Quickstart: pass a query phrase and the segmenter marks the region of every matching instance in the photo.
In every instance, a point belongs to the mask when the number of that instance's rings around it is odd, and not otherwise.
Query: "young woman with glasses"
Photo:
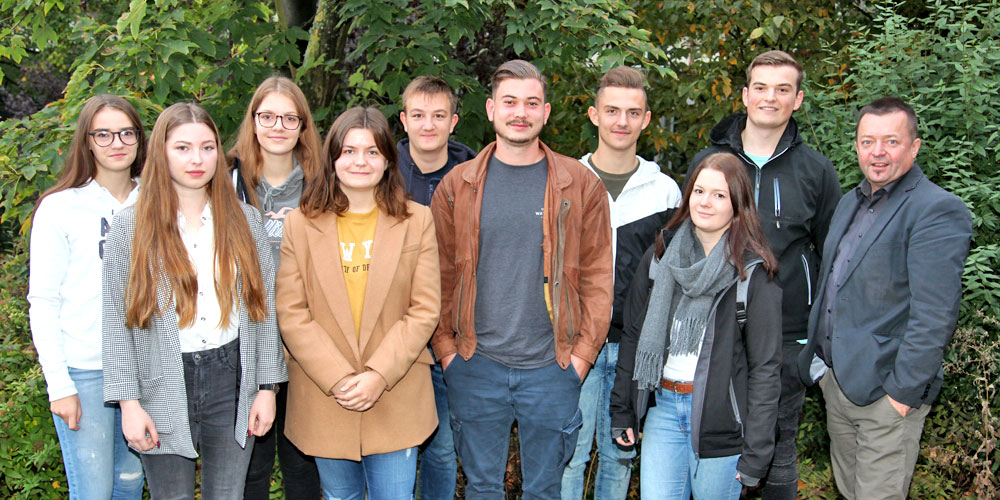
[[[761,229],[749,177],[741,161],[729,152],[709,155],[691,172],[680,206],[638,266],[624,310],[625,324],[610,406],[613,435],[621,446],[635,446],[641,418],[645,417],[642,438],[640,486],[642,499],[711,500],[738,499],[743,485],[755,486],[767,472],[773,451],[780,385],[781,345],[781,289],[773,279],[778,267]],[[748,280],[742,311],[737,301],[740,280]]]
[[[265,435],[273,422],[275,403],[274,385],[287,380],[284,357],[275,322],[272,257],[258,210],[239,202],[226,175],[217,129],[208,114],[195,104],[177,103],[162,111],[153,128],[142,179],[143,189],[135,205],[118,214],[107,237],[103,274],[103,324],[104,398],[121,404],[123,433],[130,446],[140,452],[152,499],[194,499],[197,456],[201,455],[201,499],[240,500],[255,437]]]
[[[316,457],[325,499],[365,499],[383,500],[412,499],[416,470],[416,448],[436,429],[437,421],[430,371],[433,360],[426,346],[440,313],[440,273],[433,221],[429,208],[407,200],[392,136],[387,120],[378,109],[355,107],[344,112],[335,121],[324,144],[324,173],[307,186],[299,209],[288,214],[277,285],[279,324],[290,358],[286,435],[305,452]]]
[[[138,180],[145,158],[145,136],[140,118],[131,104],[119,96],[99,95],[89,99],[81,110],[67,159],[59,181],[40,197],[33,218],[30,244],[29,313],[32,335],[46,381],[51,409],[63,456],[70,496],[76,499],[141,499],[143,487],[143,472],[138,456],[129,450],[121,432],[121,410],[116,406],[105,406],[102,394],[101,323],[101,268],[106,234],[115,214],[134,203],[138,193]]]
[[[233,169],[231,173],[239,194],[243,201],[257,207],[262,214],[275,266],[279,263],[284,220],[289,211],[298,207],[304,187],[321,169],[319,139],[305,95],[292,80],[278,75],[263,80],[252,96],[244,118],[228,156]],[[285,498],[289,500],[315,500],[320,494],[319,478],[314,460],[297,449],[284,436],[285,407],[287,399],[286,384],[277,386],[277,405],[274,429],[256,441],[247,475],[245,500],[265,500],[269,499],[271,474],[274,467],[275,447],[281,465]]]

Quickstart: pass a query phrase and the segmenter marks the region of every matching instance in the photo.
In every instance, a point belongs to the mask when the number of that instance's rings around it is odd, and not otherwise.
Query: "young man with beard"
[[[610,416],[608,410],[618,356],[618,344],[623,327],[623,308],[636,267],[645,251],[653,244],[658,229],[666,223],[672,211],[680,202],[681,194],[677,184],[661,171],[656,163],[646,160],[636,154],[638,138],[650,122],[651,113],[647,106],[644,75],[638,70],[624,65],[611,70],[602,77],[593,106],[588,109],[589,119],[598,129],[599,141],[596,151],[581,158],[580,162],[596,173],[607,189],[615,250],[614,287],[614,305],[607,339],[581,389],[580,404],[583,422],[574,454],[563,475],[562,486],[562,500],[580,500],[584,493],[584,474],[596,433],[598,460],[594,494],[595,500],[624,499],[628,492],[634,448],[626,450],[618,447],[611,436]]]
[[[400,120],[408,136],[397,143],[400,170],[408,191],[414,201],[429,206],[434,191],[442,179],[453,167],[474,157],[475,153],[471,148],[450,138],[459,119],[457,112],[458,97],[445,80],[436,76],[418,76],[408,84],[402,95],[403,109],[400,113]],[[439,420],[438,429],[420,449],[419,460],[419,498],[426,500],[450,500],[454,499],[457,462],[449,415],[447,392],[440,365],[436,363],[430,368]]]
[[[714,127],[710,134],[712,145],[696,155],[691,164],[691,172],[707,155],[718,152],[732,152],[743,161],[754,184],[756,201],[763,229],[774,254],[779,260],[779,279],[783,289],[782,307],[783,339],[782,385],[774,456],[762,493],[764,499],[796,499],[798,478],[795,441],[805,388],[798,378],[796,360],[805,338],[810,309],[817,294],[817,279],[822,250],[833,212],[841,196],[837,174],[829,160],[803,142],[792,112],[800,108],[803,98],[802,83],[804,75],[802,68],[792,56],[782,51],[770,51],[758,55],[747,68],[747,83],[742,92],[742,100],[747,112],[730,115]]]
[[[470,500],[503,498],[510,427],[516,419],[521,452],[523,499],[559,499],[562,472],[571,455],[581,422],[578,404],[581,384],[603,345],[610,321],[613,283],[611,230],[606,192],[598,178],[576,160],[553,152],[538,137],[551,112],[545,96],[545,79],[534,65],[518,59],[501,64],[492,77],[492,93],[486,104],[487,115],[494,125],[497,138],[472,160],[456,167],[441,183],[432,200],[441,263],[442,313],[431,343],[444,368],[457,451],[468,481],[465,492]]]

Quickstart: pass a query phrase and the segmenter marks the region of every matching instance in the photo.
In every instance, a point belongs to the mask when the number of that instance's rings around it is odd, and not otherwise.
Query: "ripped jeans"
[[[561,484],[564,469],[574,452],[582,420],[579,404],[581,381],[572,365],[564,370],[556,363],[533,369],[511,368],[475,353],[468,361],[456,355],[445,371],[456,449],[467,479],[465,494],[468,500],[504,498],[504,475],[507,467],[509,439],[513,422],[517,420],[520,448],[523,500],[551,500],[560,498]]]
[[[342,459],[316,458],[324,500],[362,500],[366,498],[370,500],[406,500],[412,498],[414,483],[416,478],[417,448],[413,447],[393,452],[363,456],[361,461]]]
[[[69,374],[77,389],[82,411],[78,431],[71,430],[62,418],[52,414],[58,436],[63,458],[71,500],[141,500],[144,483],[143,469],[138,454],[129,449],[122,432],[120,408],[116,405],[106,404],[103,399],[103,370],[86,370],[69,367]]]

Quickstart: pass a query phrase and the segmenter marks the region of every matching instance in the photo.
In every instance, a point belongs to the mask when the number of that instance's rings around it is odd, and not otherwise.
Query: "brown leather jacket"
[[[558,154],[539,142],[548,164],[548,176],[544,204],[544,235],[543,242],[546,304],[554,326],[556,359],[563,370],[570,365],[570,353],[593,364],[606,338],[610,321],[613,297],[613,261],[609,207],[605,188],[599,179],[575,159]],[[435,222],[441,266],[441,318],[430,344],[439,359],[457,352],[465,359],[470,359],[477,348],[474,317],[480,217],[487,166],[497,147],[494,141],[473,159],[457,166],[442,180],[433,197],[431,207]]]

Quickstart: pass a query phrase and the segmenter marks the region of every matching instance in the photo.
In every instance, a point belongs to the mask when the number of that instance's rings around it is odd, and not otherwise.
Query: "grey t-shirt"
[[[283,227],[284,219],[288,212],[298,207],[304,188],[304,174],[299,162],[295,160],[293,169],[281,186],[271,186],[262,174],[255,191],[257,197],[265,231],[270,242],[275,270],[277,272],[280,256],[280,248],[283,236]]]
[[[527,369],[545,366],[555,361],[554,335],[544,296],[543,227],[543,212],[548,163],[544,160],[531,165],[517,166],[505,164],[494,157],[489,161],[483,196],[479,241],[479,259],[476,274],[477,291],[474,316],[477,339],[477,351],[480,355],[509,367]]]

